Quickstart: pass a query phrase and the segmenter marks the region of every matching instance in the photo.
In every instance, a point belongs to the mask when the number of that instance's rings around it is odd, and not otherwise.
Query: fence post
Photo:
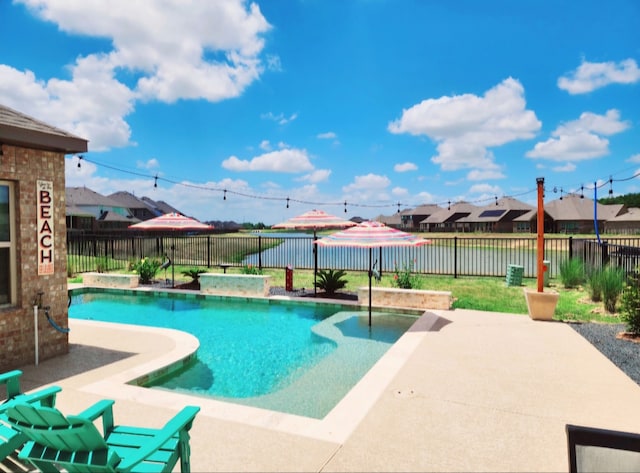
[[[571,236],[569,236],[569,258],[570,260],[573,256],[573,237]]]
[[[207,244],[207,268],[210,268],[211,266],[211,249],[210,247],[211,243],[211,239],[209,235],[208,234],[206,238]]]
[[[262,269],[262,237],[260,234],[258,237],[258,267],[261,271]]]
[[[609,262],[609,258],[608,245],[607,241],[603,241],[602,244],[602,267],[607,266],[605,265]]]
[[[457,241],[458,237],[456,236],[454,236],[454,262],[453,260],[454,268],[454,279],[457,278]]]

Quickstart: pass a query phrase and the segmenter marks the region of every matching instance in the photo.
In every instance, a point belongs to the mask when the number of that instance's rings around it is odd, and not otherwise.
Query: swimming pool
[[[374,311],[372,328],[368,326],[368,314],[357,307],[322,303],[281,301],[153,292],[84,289],[73,293],[69,316],[74,318],[178,329],[195,335],[200,341],[196,359],[184,369],[164,378],[156,378],[148,387],[170,390],[320,419],[326,415],[417,319],[417,313],[397,314]]]

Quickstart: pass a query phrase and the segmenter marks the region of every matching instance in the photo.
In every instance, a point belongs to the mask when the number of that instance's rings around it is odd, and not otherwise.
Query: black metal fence
[[[160,236],[136,235],[91,235],[70,233],[67,238],[67,249],[70,274],[90,271],[124,269],[137,260],[146,257],[172,260],[174,265],[210,268],[225,264],[232,266],[254,265],[260,268],[282,268],[289,266],[299,269],[313,269],[317,263],[317,268],[366,271],[369,267],[369,249],[318,247],[315,255],[312,236],[295,236],[291,234],[243,236],[221,236],[215,235],[193,236],[164,235]],[[490,238],[456,237],[430,238],[431,244],[412,248],[393,247],[372,249],[372,258],[376,270],[387,272],[406,267],[417,273],[459,276],[505,276],[508,265],[522,265],[524,277],[537,277],[537,238]],[[609,263],[632,271],[640,262],[640,238],[610,238],[602,241],[567,238],[544,239],[544,258],[548,263],[550,279],[557,276],[559,263],[570,257],[579,257],[595,267]]]

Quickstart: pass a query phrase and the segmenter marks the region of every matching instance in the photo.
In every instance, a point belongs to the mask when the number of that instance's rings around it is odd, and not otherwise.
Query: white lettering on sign
[[[53,186],[51,181],[47,181],[37,180],[37,230],[38,252],[38,275],[54,274],[54,231],[53,208]]]

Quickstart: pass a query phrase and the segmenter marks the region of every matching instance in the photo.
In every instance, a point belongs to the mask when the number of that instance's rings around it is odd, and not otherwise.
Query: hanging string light
[[[227,191],[225,188],[223,196],[223,200],[226,200],[227,199],[226,195]]]
[[[290,200],[288,196],[286,199],[286,207],[288,210],[289,206],[289,202]]]
[[[78,156],[78,161],[77,168],[80,169],[81,167],[81,160],[83,160],[83,156],[81,155]]]
[[[157,173],[154,179],[154,188],[155,188],[159,187],[157,185],[158,176]]]
[[[612,196],[613,194],[612,186],[613,180],[611,176],[610,177],[609,181],[610,187],[608,192],[609,196]]]

